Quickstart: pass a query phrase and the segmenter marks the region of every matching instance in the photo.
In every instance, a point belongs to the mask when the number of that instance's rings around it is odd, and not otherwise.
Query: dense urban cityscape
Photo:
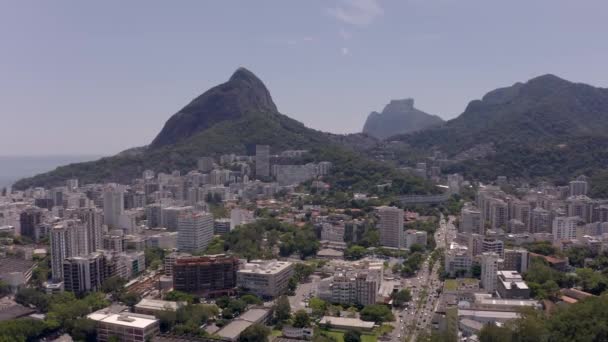
[[[129,184],[80,184],[78,179],[68,179],[64,186],[19,190],[3,189],[0,205],[0,230],[3,244],[0,271],[3,294],[2,322],[26,339],[122,341],[251,341],[252,336],[272,336],[276,342],[309,339],[316,341],[350,340],[375,341],[476,340],[488,324],[503,325],[522,318],[522,308],[542,311],[573,304],[604,292],[607,280],[595,271],[605,261],[608,231],[608,201],[588,198],[588,180],[582,175],[563,187],[543,182],[534,188],[524,184],[516,187],[501,176],[492,184],[473,183],[456,174],[441,175],[439,162],[423,162],[402,171],[433,181],[444,194],[391,197],[354,193],[339,205],[324,178],[332,171],[332,162],[297,164],[308,150],[287,150],[271,155],[269,145],[256,145],[252,155],[225,154],[217,158],[200,156],[196,169],[182,175],[178,170],[168,174],[147,169]],[[26,328],[11,325],[10,320],[26,316],[33,325]]]
[[[0,0],[0,339],[5,342],[608,342],[608,58],[606,1],[441,1],[329,0],[307,1],[68,1]]]

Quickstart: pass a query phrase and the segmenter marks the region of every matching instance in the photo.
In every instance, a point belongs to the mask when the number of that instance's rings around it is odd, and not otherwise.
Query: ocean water
[[[10,185],[21,178],[33,176],[37,174],[53,170],[57,167],[71,163],[95,160],[103,157],[99,155],[62,155],[60,156],[0,156],[0,188]]]

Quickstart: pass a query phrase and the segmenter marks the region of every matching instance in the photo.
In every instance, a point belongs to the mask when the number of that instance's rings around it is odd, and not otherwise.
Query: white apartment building
[[[58,281],[63,281],[63,262],[66,258],[80,255],[78,243],[84,241],[84,238],[78,239],[78,232],[84,231],[84,228],[80,229],[76,228],[81,225],[80,221],[72,220],[67,220],[60,222],[53,227],[50,232],[51,258],[51,267],[53,280]]]
[[[472,264],[472,259],[467,247],[454,242],[450,243],[450,249],[446,252],[445,261],[445,269],[449,274],[454,275],[461,272],[466,274],[470,272]]]
[[[418,231],[410,229],[405,231],[405,241],[403,245],[408,249],[412,247],[412,245],[416,244],[425,247],[427,244],[427,232],[425,231]]]
[[[496,290],[496,289],[499,255],[492,252],[486,252],[481,255],[481,284],[488,293],[493,294]]]
[[[213,215],[205,212],[183,212],[178,218],[178,227],[177,247],[180,252],[194,252],[203,251],[209,244],[213,238],[214,226]]]
[[[554,217],[552,227],[553,237],[553,241],[570,240],[576,239],[577,235],[577,228],[581,220],[578,216],[572,217]]]
[[[294,267],[293,263],[285,261],[269,260],[254,260],[245,264],[243,268],[237,271],[237,286],[242,287],[261,297],[273,298],[285,293],[288,287],[289,280],[292,276],[294,271]]]
[[[104,223],[110,227],[114,228],[118,227],[119,223],[119,217],[123,214],[124,210],[124,191],[122,187],[116,184],[112,184],[104,189],[103,194]]]
[[[336,242],[344,242],[344,237],[345,229],[344,224],[340,223],[341,224],[322,223],[321,240]]]
[[[459,225],[459,231],[465,233],[484,234],[484,224],[483,224],[480,210],[475,207],[468,205],[470,206],[464,206],[461,211],[461,215]]]
[[[244,224],[250,223],[254,221],[254,217],[253,212],[250,211],[245,209],[239,208],[235,208],[231,210],[230,217],[230,230],[234,229],[238,226]]]
[[[151,340],[155,335],[159,334],[159,320],[152,316],[125,312],[115,313],[108,308],[87,315],[87,318],[97,322],[97,341],[102,342],[111,341],[113,336],[117,337],[120,342],[142,342]]]

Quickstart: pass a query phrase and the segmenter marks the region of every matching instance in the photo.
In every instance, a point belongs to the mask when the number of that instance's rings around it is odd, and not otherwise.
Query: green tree
[[[279,322],[283,322],[287,320],[291,317],[291,307],[288,299],[286,296],[282,296],[278,298],[276,302],[274,311],[276,320]]]
[[[306,311],[302,310],[298,310],[294,315],[293,327],[300,328],[309,327],[310,325],[310,318]]]
[[[102,283],[101,290],[105,293],[113,294],[111,295],[115,298],[117,298],[124,289],[124,285],[125,285],[127,281],[123,278],[118,276],[114,276],[109,278],[108,278]]]
[[[479,334],[479,338],[480,342],[513,342],[512,331],[505,327],[499,327],[491,323],[484,325],[482,329]]]
[[[126,305],[130,307],[134,306],[141,300],[140,296],[134,293],[128,292],[124,292],[126,293],[121,294],[119,299],[122,302]]]
[[[85,318],[78,318],[72,322],[69,330],[72,338],[77,341],[82,341],[93,342],[97,341],[97,335],[96,322],[92,320]]]
[[[383,322],[393,321],[394,317],[389,307],[385,305],[381,304],[374,304],[365,306],[361,311],[360,314],[361,319],[365,321],[371,321],[375,322],[379,324]]]
[[[242,296],[241,295],[240,299],[249,305],[258,305],[263,303],[263,301],[257,296],[253,294],[246,294]]]
[[[347,330],[349,331],[346,331],[343,338],[344,342],[360,342],[361,340],[361,333],[357,331],[351,330]]]
[[[270,330],[263,325],[259,324],[253,324],[244,330],[241,334],[239,338],[239,342],[267,342],[270,334]]]
[[[48,310],[49,302],[49,297],[45,294],[32,288],[23,288],[17,291],[15,298],[16,302],[25,306],[29,306],[31,305],[39,309],[40,311],[45,312]]]
[[[183,301],[189,303],[193,303],[194,299],[193,295],[183,292],[174,290],[169,292],[165,295],[164,299],[170,301],[174,301],[178,302]]]
[[[358,260],[364,257],[367,253],[367,249],[362,246],[358,245],[353,245],[351,246],[345,250],[344,254],[344,258],[350,260]]]
[[[319,298],[315,297],[314,297],[309,300],[309,306],[312,310],[312,314],[316,317],[320,317],[324,315],[326,311],[327,307],[327,303],[323,300]]]
[[[44,322],[27,318],[23,318],[19,319],[0,321],[0,341],[4,342],[21,341],[36,341],[45,331],[46,327]]]
[[[391,296],[393,300],[393,305],[398,307],[408,302],[412,299],[411,293],[410,293],[409,289],[403,289],[399,291],[392,294]]]

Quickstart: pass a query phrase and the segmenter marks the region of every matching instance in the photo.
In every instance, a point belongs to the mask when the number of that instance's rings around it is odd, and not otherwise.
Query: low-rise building
[[[150,299],[144,298],[138,303],[134,307],[134,312],[140,314],[151,315],[153,316],[157,313],[164,311],[176,311],[182,306],[186,305],[186,302],[181,302],[169,301]]]
[[[329,325],[334,328],[341,329],[350,330],[367,331],[371,331],[375,326],[374,322],[363,321],[363,320],[356,318],[337,317],[329,316],[324,316],[319,323],[321,325]]]
[[[450,244],[450,249],[446,252],[445,263],[445,271],[451,275],[462,274],[464,275],[469,273],[471,269],[472,263],[472,259],[468,251],[467,247],[454,242]]]
[[[159,333],[159,320],[153,316],[122,312],[116,313],[106,309],[101,310],[90,314],[86,317],[96,322],[97,326],[97,341],[102,342],[112,341],[112,336],[123,342],[144,342],[150,340]]]
[[[510,299],[530,299],[530,290],[526,283],[523,280],[522,275],[515,271],[510,271],[497,271],[497,281],[496,288],[501,298]]]

